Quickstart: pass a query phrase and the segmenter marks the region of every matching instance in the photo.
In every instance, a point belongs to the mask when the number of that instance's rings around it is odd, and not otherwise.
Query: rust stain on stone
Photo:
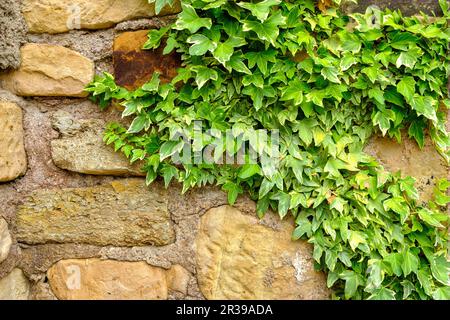
[[[147,39],[148,30],[142,30],[138,31],[121,33],[114,41],[113,54],[113,58],[114,72],[117,84],[131,90],[136,89],[150,80],[154,72],[159,72],[161,81],[165,83],[169,82],[172,78],[176,76],[176,69],[181,66],[181,60],[178,54],[174,53],[167,55],[163,55],[164,43],[157,50],[141,50]]]

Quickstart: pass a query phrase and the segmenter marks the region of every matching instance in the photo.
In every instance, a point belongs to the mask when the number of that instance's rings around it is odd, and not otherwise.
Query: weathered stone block
[[[188,271],[186,269],[179,265],[173,265],[170,269],[166,271],[166,276],[168,288],[173,291],[176,291],[185,295],[187,294],[189,282],[190,280],[190,275]]]
[[[79,120],[74,119],[71,115],[65,112],[57,111],[53,118],[53,125],[62,135],[59,139],[51,140],[51,149],[53,161],[56,166],[67,170],[86,174],[103,175],[112,175],[121,176],[125,175],[144,176],[146,175],[141,171],[142,163],[138,162],[131,165],[129,161],[122,153],[114,152],[113,146],[106,146],[102,139],[105,121],[99,119]]]
[[[27,160],[24,145],[23,120],[22,109],[14,103],[5,101],[0,101],[0,182],[10,181],[24,174],[27,169]]]
[[[74,51],[61,46],[44,44],[26,44],[21,48],[22,62],[19,69],[11,72],[0,77],[3,87],[20,96],[60,96],[83,97],[87,96],[87,92],[84,91],[85,86],[93,80],[94,72],[94,63],[90,60],[78,53]]]
[[[99,29],[108,28],[120,22],[128,20],[155,16],[154,4],[149,4],[147,0],[98,0],[94,1],[86,0],[24,0],[22,11],[29,28],[29,31],[35,33],[60,33],[75,29]],[[181,7],[179,1],[175,1],[175,5],[172,7],[167,6],[159,15],[165,15],[180,12]]]
[[[8,257],[11,245],[12,245],[12,241],[11,236],[9,232],[7,223],[6,222],[3,218],[0,218],[0,263],[2,262]]]
[[[175,290],[186,291],[187,283],[183,283],[184,277],[179,276],[180,272],[184,275],[185,269],[177,265],[168,270],[152,266],[144,262],[126,262],[110,260],[90,259],[71,259],[59,261],[48,270],[47,274],[52,291],[59,299],[66,300],[102,300],[106,299],[117,300],[127,300],[131,299],[140,300],[158,300],[167,299],[169,290]]]
[[[264,225],[254,216],[246,215],[228,205],[216,208],[211,209],[201,218],[200,229],[196,240],[197,260],[197,272],[199,286],[206,299],[326,299],[329,295],[324,274],[314,271],[311,246],[303,241],[290,241],[294,222],[273,220],[270,225]]]
[[[165,270],[158,267],[154,267],[149,265],[144,262],[123,262],[110,260],[88,259],[83,259],[75,260],[61,260],[51,267],[48,272],[48,277],[51,288],[53,292],[59,299],[68,300],[99,300],[110,299],[114,300],[137,299],[142,300],[167,299],[168,291]]]
[[[28,279],[23,274],[22,270],[16,268],[8,275],[4,278],[0,280],[0,300],[28,300],[30,291],[30,287]]]
[[[17,68],[20,64],[20,46],[25,41],[26,27],[25,22],[20,12],[20,3],[16,0],[2,0],[0,3],[0,69]]]
[[[444,160],[437,151],[428,137],[423,150],[421,150],[414,141],[403,135],[401,143],[389,138],[380,136],[374,137],[366,147],[365,151],[376,158],[388,171],[393,172],[401,171],[403,176],[411,176],[417,179],[416,185],[422,201],[427,201],[431,199],[433,194],[433,190],[436,180],[440,178],[446,178],[448,174],[448,168]]]
[[[149,81],[152,77],[154,72],[160,73],[160,79],[164,82],[169,82],[172,78],[176,76],[176,69],[181,66],[181,61],[178,55],[174,52],[168,55],[163,55],[164,43],[157,50],[141,50],[147,39],[148,30],[139,30],[141,31],[126,32],[119,35],[114,41],[113,56],[114,73],[117,84],[131,90],[139,87]]]
[[[18,210],[16,223],[17,231],[16,235],[19,242],[31,244],[58,243],[79,243],[99,245],[130,246],[153,245],[161,246],[173,243],[176,238],[167,205],[168,199],[165,190],[155,187],[150,190],[146,187],[143,179],[126,179],[112,182],[110,184],[85,188],[46,190],[35,191]]]

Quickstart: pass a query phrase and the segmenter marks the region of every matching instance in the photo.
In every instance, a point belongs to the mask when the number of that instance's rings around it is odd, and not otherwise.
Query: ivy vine
[[[104,136],[105,142],[126,155],[132,161],[144,160],[148,185],[160,175],[168,186],[173,179],[183,184],[183,191],[208,184],[216,184],[226,191],[231,205],[245,191],[257,202],[257,211],[260,218],[271,208],[283,218],[292,215],[296,224],[293,239],[306,239],[314,246],[313,255],[317,268],[325,271],[335,299],[450,299],[449,273],[450,265],[447,259],[449,218],[446,212],[448,180],[437,181],[434,200],[424,204],[420,202],[414,178],[388,172],[363,150],[372,134],[386,135],[401,142],[403,129],[422,148],[428,135],[441,155],[448,161],[450,140],[445,125],[446,111],[450,106],[446,84],[450,74],[448,1],[439,0],[444,17],[403,17],[400,11],[377,10],[347,15],[334,8],[325,8],[322,0],[320,10],[313,0],[265,0],[261,1],[183,0],[181,12],[174,23],[162,29],[150,31],[145,50],[164,46],[164,55],[176,51],[181,57],[183,65],[170,83],[160,82],[157,72],[148,83],[133,91],[117,86],[110,73],[98,78],[86,89],[104,109],[115,99],[124,107],[123,116],[133,119],[130,128],[114,122],[109,125]],[[244,165],[205,163],[174,163],[170,156],[182,150],[185,140],[174,140],[174,132],[182,132],[190,142],[194,141],[195,120],[202,120],[202,129],[231,130],[234,140],[219,146],[217,155],[234,155],[249,141],[252,148],[268,153],[271,147],[269,141],[257,141],[255,135],[258,129],[280,130],[279,168],[272,170],[270,161]],[[173,0],[152,0],[159,12],[165,5],[173,5]],[[211,142],[206,139],[195,146],[200,151]]]

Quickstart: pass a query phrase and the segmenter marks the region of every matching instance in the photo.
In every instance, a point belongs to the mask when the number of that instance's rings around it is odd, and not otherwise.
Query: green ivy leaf
[[[424,122],[422,121],[415,121],[413,122],[412,122],[408,130],[408,133],[409,137],[413,137],[416,141],[420,148],[423,149],[425,144],[425,135],[424,131],[426,126]]]
[[[168,187],[173,178],[177,178],[178,176],[178,172],[177,168],[171,165],[164,165],[162,169],[161,170],[164,180],[165,188],[169,188]]]
[[[264,178],[261,184],[261,186],[259,190],[259,199],[261,199],[265,197],[272,189],[275,185],[275,182],[273,182],[270,180],[266,178]]]
[[[218,75],[217,71],[214,70],[207,67],[197,65],[192,67],[191,70],[195,72],[196,74],[195,80],[199,88],[202,88],[209,80],[213,80],[214,81],[218,79]]]
[[[223,185],[222,189],[228,193],[228,201],[230,205],[232,205],[236,202],[238,195],[242,193],[243,192],[242,188],[238,185],[234,183],[230,182],[228,182]]]
[[[426,208],[423,208],[417,212],[421,220],[432,226],[439,228],[444,228],[444,226],[433,216],[433,212],[430,210]]]
[[[448,286],[444,287],[440,287],[436,289],[433,293],[433,299],[436,300],[450,300],[450,287]]]
[[[368,300],[395,300],[395,293],[393,290],[386,288],[380,288],[379,290],[375,291],[372,295],[368,297]]]
[[[432,97],[426,96],[420,96],[416,93],[410,103],[413,109],[416,110],[417,114],[422,115],[431,120],[437,123],[437,119],[435,107],[435,101]]]
[[[324,78],[332,82],[337,83],[341,83],[340,79],[338,77],[339,72],[337,68],[333,67],[326,67],[322,69],[321,73]]]
[[[293,100],[294,104],[296,105],[300,105],[303,101],[303,91],[305,87],[303,83],[300,80],[296,79],[295,80],[290,82],[288,86],[282,89],[281,101],[286,101]]]
[[[159,75],[161,75],[157,72],[155,72],[154,74],[153,72],[152,78],[149,82],[145,83],[141,88],[143,89],[141,90],[152,92],[157,92],[159,88],[160,82]]]
[[[148,170],[146,176],[146,185],[148,186],[152,183],[154,182],[157,177],[157,173],[152,170]]]
[[[160,150],[160,161],[162,161],[167,158],[182,150],[184,145],[184,141],[180,140],[181,141],[175,140],[177,141],[167,141],[162,144]]]
[[[340,278],[344,279],[345,281],[345,299],[349,299],[355,296],[359,286],[363,286],[364,282],[362,276],[353,271],[346,271],[341,274],[340,273]]]
[[[365,236],[360,232],[358,231],[349,231],[349,239],[348,239],[350,246],[353,251],[355,251],[357,247],[361,244],[365,244],[366,242]]]
[[[142,48],[147,49],[155,49],[159,47],[163,38],[168,32],[172,26],[168,26],[160,29],[153,29],[149,31],[148,35],[148,39]]]
[[[369,276],[367,280],[368,284],[367,283],[366,289],[370,287],[371,291],[372,291],[380,289],[384,279],[384,272],[381,260],[370,259],[368,263],[369,264],[368,268]]]
[[[250,70],[248,68],[243,61],[243,58],[240,56],[232,56],[229,61],[226,62],[225,65],[230,72],[232,69],[238,72],[243,73],[250,75],[252,74]]]
[[[415,92],[415,88],[416,82],[413,77],[405,77],[398,83],[397,88],[398,92],[403,95],[408,102],[412,101]]]
[[[282,220],[285,217],[288,212],[290,206],[290,202],[291,198],[289,194],[279,191],[279,192],[270,197],[270,199],[279,201],[278,202],[278,212]]]
[[[246,53],[245,57],[248,59],[248,67],[253,68],[256,64],[259,69],[263,75],[266,75],[268,71],[268,62],[276,63],[276,51],[272,50],[263,50],[265,51],[255,52],[250,52]]]
[[[443,254],[439,256],[435,257],[430,261],[430,265],[433,277],[439,282],[444,285],[449,286],[450,284],[449,273],[450,275],[450,263]]]
[[[419,261],[416,255],[412,253],[410,249],[404,249],[402,253],[402,262],[401,266],[403,271],[404,276],[408,276],[411,273],[417,273],[419,265]]]
[[[397,60],[396,64],[397,68],[400,68],[401,66],[405,66],[412,69],[416,63],[417,61],[417,55],[412,53],[413,52],[402,52]]]
[[[417,273],[417,277],[419,281],[420,284],[424,290],[426,294],[431,296],[432,294],[432,286],[431,277],[429,273],[429,269],[428,271],[423,270],[425,269],[419,269]]]
[[[270,42],[274,46],[276,45],[276,41],[278,37],[279,33],[279,26],[282,26],[286,21],[286,19],[279,10],[277,12],[273,14],[266,20],[264,22],[252,21],[247,20],[243,22],[243,31],[251,31],[255,32],[260,39]]]
[[[261,172],[259,165],[255,164],[244,164],[241,168],[238,175],[239,177],[240,178],[244,180],[249,178],[255,175],[256,174],[260,174]]]
[[[391,210],[400,215],[402,225],[406,221],[409,216],[410,212],[410,210],[408,206],[405,202],[403,198],[399,197],[394,197],[392,198],[384,201],[383,205],[385,210]]]
[[[187,29],[193,34],[197,32],[201,28],[205,28],[210,29],[212,25],[212,22],[210,18],[200,18],[197,13],[195,9],[190,5],[182,2],[181,7],[182,5],[182,10],[178,17],[178,18],[175,24],[175,29],[179,30],[183,30]]]
[[[257,3],[241,2],[237,3],[237,5],[241,7],[251,11],[252,15],[254,16],[262,22],[264,22],[267,18],[269,14],[272,7],[281,3],[281,0],[264,0]]]
[[[145,150],[139,149],[133,149],[131,153],[131,157],[130,162],[133,163],[139,160],[143,160],[144,159],[146,154]]]
[[[402,255],[399,253],[390,253],[389,255],[384,258],[384,261],[388,262],[391,268],[393,273],[398,277],[401,277],[402,273],[402,269],[403,259]]]
[[[403,280],[402,282],[401,280],[401,284],[403,288],[403,300],[405,300],[415,291],[415,287],[411,282],[407,280]]]
[[[212,41],[207,37],[201,34],[195,34],[191,36],[185,41],[192,44],[192,45],[189,49],[189,54],[193,55],[194,56],[201,56],[205,54],[205,53],[209,51],[213,52],[217,47],[217,44]]]
[[[134,119],[127,132],[130,133],[137,133],[143,130],[149,122],[148,121],[147,117],[144,115],[140,115]]]

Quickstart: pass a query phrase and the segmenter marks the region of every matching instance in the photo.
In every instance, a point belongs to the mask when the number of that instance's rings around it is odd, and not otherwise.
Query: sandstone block
[[[188,286],[190,279],[190,275],[188,271],[186,269],[179,265],[174,265],[166,272],[166,276],[168,288],[171,290],[179,292],[183,294],[187,294]]]
[[[48,270],[47,274],[52,292],[56,295],[58,299],[67,300],[100,300],[109,299],[126,300],[130,299],[141,300],[158,300],[167,299],[169,290],[173,290],[186,294],[189,277],[189,273],[182,267],[178,265],[174,265],[168,271],[162,268],[149,265],[144,262],[133,262],[109,260],[94,259],[75,259],[61,260],[56,263]]]
[[[40,44],[30,44],[24,45],[21,49],[22,62],[19,69],[11,72],[0,77],[3,87],[20,96],[59,96],[82,97],[87,96],[87,92],[84,92],[84,88],[93,80],[94,74],[94,63],[89,59],[74,51],[58,45]]]
[[[5,182],[13,180],[26,173],[27,167],[27,162],[23,139],[24,139],[23,127],[22,123],[23,117],[21,108],[12,102],[0,101],[0,182]]]
[[[235,208],[228,206],[222,206],[208,211],[201,219],[199,231],[196,242],[198,282],[203,295],[208,299],[326,299],[329,295],[324,274],[314,271],[311,247],[304,241],[290,241],[294,223],[288,221],[276,222],[271,226],[261,224],[255,216],[245,215]]]
[[[28,279],[23,274],[22,270],[16,268],[8,275],[4,278],[0,280],[0,300],[28,300],[30,291],[30,287]]]
[[[147,0],[123,0],[119,1],[113,0],[98,0],[94,1],[86,0],[24,0],[22,10],[30,32],[37,33],[61,33],[76,29],[99,29],[108,28],[120,22],[128,20],[155,16],[155,9],[153,4],[149,4]],[[180,12],[181,9],[179,1],[175,1],[174,7],[166,6],[159,15],[166,15]]]
[[[128,159],[121,153],[115,152],[112,146],[106,146],[102,139],[104,129],[106,124],[105,121],[99,119],[77,120],[67,113],[58,111],[53,118],[53,127],[57,129],[61,134],[60,138],[51,141],[51,150],[53,162],[60,168],[71,171],[80,173],[98,175],[109,175],[122,176],[126,175],[141,176],[146,176],[141,170],[142,163],[138,162],[131,165]]]
[[[66,300],[103,300],[107,299],[118,300],[127,300],[131,299],[142,300],[154,300],[167,299],[168,291],[165,270],[161,268],[151,266],[144,262],[123,262],[110,260],[88,259],[71,259],[59,261],[48,270],[48,277],[51,288],[53,292],[59,299]]]
[[[168,200],[166,191],[155,186],[150,189],[146,187],[143,179],[125,179],[115,181],[109,184],[94,187],[35,191],[18,210],[16,223],[17,231],[16,235],[19,242],[30,244],[59,243],[78,243],[98,245],[131,246],[153,245],[160,246],[175,242],[175,234],[167,206]]]
[[[9,254],[10,248],[12,244],[12,241],[11,236],[9,232],[7,223],[6,222],[3,218],[0,218],[0,263],[4,261],[7,257]]]

